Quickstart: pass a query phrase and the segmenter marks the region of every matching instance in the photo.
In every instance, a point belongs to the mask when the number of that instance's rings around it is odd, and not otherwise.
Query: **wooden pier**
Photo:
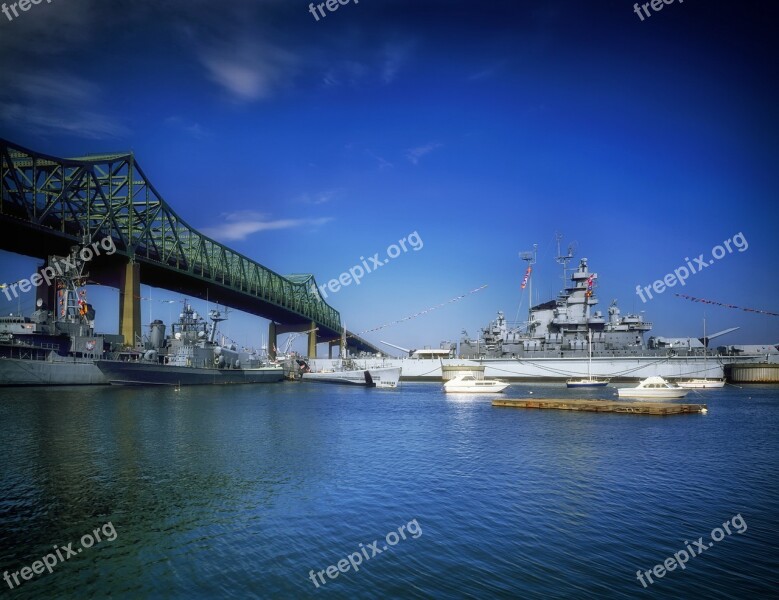
[[[547,409],[592,412],[657,415],[663,416],[668,415],[708,413],[706,404],[686,404],[667,402],[646,402],[642,401],[630,402],[623,402],[604,400],[574,399],[502,399],[492,401],[492,407],[506,407],[536,409]]]

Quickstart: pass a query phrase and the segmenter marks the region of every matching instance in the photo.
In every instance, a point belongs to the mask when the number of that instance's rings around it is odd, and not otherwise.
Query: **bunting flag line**
[[[521,289],[524,290],[528,282],[530,276],[532,272],[532,268],[530,265],[527,269],[521,284]]]
[[[746,308],[730,304],[695,297],[677,293],[675,296],[697,302],[708,304],[750,312],[772,316],[779,316],[779,313],[771,312],[758,309]]]
[[[354,335],[361,335],[383,329],[418,317],[429,313],[437,309],[452,303],[457,302],[488,287],[488,285],[486,284],[475,289],[447,301],[411,315],[377,327],[363,331]]]
[[[457,302],[488,287],[488,285],[486,284],[440,304],[397,320],[387,323],[383,325],[354,334],[350,334],[346,337],[354,337],[386,328],[418,317],[431,312],[437,309],[452,303]],[[339,340],[342,338],[336,338]]]

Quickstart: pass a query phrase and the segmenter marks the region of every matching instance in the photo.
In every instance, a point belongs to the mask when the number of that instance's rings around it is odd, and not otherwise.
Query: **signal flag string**
[[[421,311],[394,321],[354,334],[350,334],[346,337],[356,337],[368,333],[377,331],[424,315],[449,304],[457,302],[488,287],[488,285],[486,284],[461,295],[442,303]],[[330,341],[337,341],[338,338]]]
[[[719,302],[676,293],[675,296],[697,302],[714,305],[750,312],[772,316],[779,316],[779,313],[770,312],[758,309],[746,308]]]

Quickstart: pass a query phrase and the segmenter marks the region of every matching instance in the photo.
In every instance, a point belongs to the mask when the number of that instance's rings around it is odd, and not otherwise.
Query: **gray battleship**
[[[485,377],[522,381],[563,381],[573,378],[593,377],[610,379],[615,382],[640,380],[653,375],[668,379],[697,378],[722,379],[725,365],[761,362],[779,363],[779,350],[774,346],[721,346],[715,352],[706,352],[711,340],[731,332],[732,328],[700,338],[644,337],[653,327],[639,314],[622,314],[615,300],[611,302],[606,315],[596,308],[598,301],[595,291],[598,274],[590,271],[587,258],[581,258],[575,270],[567,269],[573,253],[571,248],[565,257],[558,254],[557,262],[563,265],[564,287],[555,299],[530,307],[526,323],[510,326],[503,312],[474,338],[463,332],[458,355],[450,342],[443,342],[440,349],[409,350],[406,358],[383,358],[382,365],[402,367],[402,380],[441,380],[442,368],[464,365],[485,367]],[[535,253],[523,253],[521,257],[531,265],[535,263]]]
[[[115,385],[173,385],[235,384],[276,382],[283,380],[283,370],[281,366],[265,364],[257,354],[238,350],[234,344],[216,343],[217,324],[226,319],[218,310],[210,311],[211,326],[185,301],[178,322],[172,325],[172,334],[166,338],[164,323],[157,319],[150,324],[150,334],[143,351],[122,352],[116,360],[98,360],[95,364],[109,382]]]
[[[123,347],[123,335],[97,334],[94,328],[95,310],[86,300],[84,291],[79,289],[85,280],[84,262],[79,258],[76,247],[68,258],[50,256],[48,265],[59,265],[59,275],[52,281],[55,294],[54,306],[49,307],[43,297],[36,300],[36,310],[28,317],[14,314],[0,317],[0,386],[107,384],[107,380],[93,362],[97,359],[111,355]]]

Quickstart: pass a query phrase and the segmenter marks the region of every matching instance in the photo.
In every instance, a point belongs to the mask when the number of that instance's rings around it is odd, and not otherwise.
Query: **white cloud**
[[[205,235],[219,241],[231,241],[242,240],[255,233],[265,231],[305,227],[319,227],[333,220],[329,217],[325,217],[309,219],[269,219],[267,215],[253,211],[238,211],[222,214],[223,222],[213,227],[200,228],[199,231]]]
[[[239,41],[230,45],[222,43],[202,49],[199,56],[201,64],[205,67],[207,76],[224,89],[237,101],[250,102],[269,98],[278,89],[286,85],[294,73],[296,61],[294,55],[278,47],[251,41]]]
[[[412,164],[417,165],[422,157],[443,146],[441,143],[434,142],[407,150],[406,155],[407,158]]]

